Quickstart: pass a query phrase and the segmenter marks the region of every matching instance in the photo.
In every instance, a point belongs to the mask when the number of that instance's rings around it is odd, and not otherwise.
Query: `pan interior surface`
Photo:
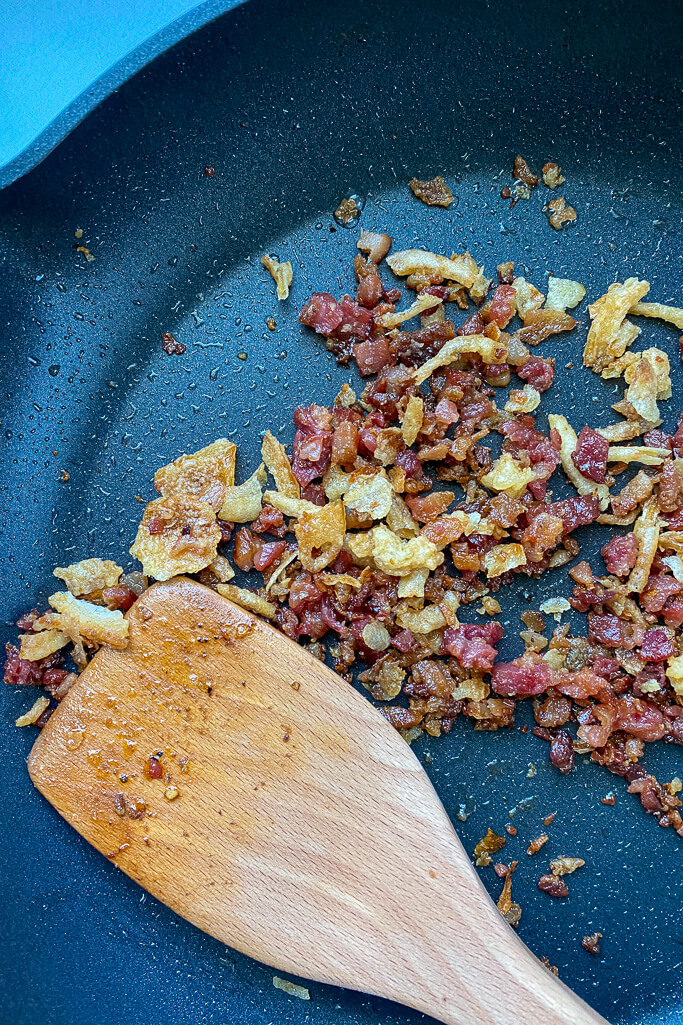
[[[94,555],[125,561],[156,467],[223,435],[239,444],[238,479],[257,466],[261,432],[269,427],[288,443],[294,406],[331,402],[343,382],[359,383],[296,318],[311,291],[354,292],[352,264],[358,229],[336,225],[331,213],[345,195],[363,198],[360,227],[389,232],[397,249],[422,246],[448,255],[468,249],[490,274],[507,259],[542,289],[547,271],[583,282],[592,301],[613,281],[636,275],[651,281],[650,299],[681,304],[680,13],[634,1],[564,8],[560,3],[452,4],[282,2],[249,1],[164,54],[111,97],[32,173],[0,194],[0,295],[3,324],[2,395],[2,544],[4,640],[15,640],[14,620],[55,590],[52,567]],[[648,817],[616,778],[583,759],[566,779],[547,763],[547,745],[519,729],[479,734],[459,719],[449,737],[423,739],[415,748],[469,851],[490,827],[500,833],[511,820],[519,829],[502,854],[519,860],[512,897],[522,905],[521,938],[559,969],[559,976],[615,1025],[683,1022],[680,839]],[[23,763],[34,736],[12,724],[34,697],[5,688],[0,730],[6,778],[1,797],[6,828],[1,857],[7,945],[0,996],[12,1023],[116,1021],[264,1025],[276,1020],[317,1025],[417,1022],[421,1016],[379,1000],[314,985],[305,1004],[272,988],[272,972],[201,934],[144,893],[72,833],[32,788]],[[556,380],[543,405],[566,414],[575,427],[612,423],[621,388],[581,368],[588,299],[578,308],[579,330],[537,351],[557,358]],[[538,170],[548,159],[560,163],[567,180],[560,191],[578,212],[577,223],[564,232],[552,231],[541,208],[551,194],[541,188],[511,211],[500,195],[519,152]],[[508,656],[520,653],[519,612],[552,594],[570,594],[569,579],[561,570],[550,579],[517,581],[501,598]],[[683,377],[675,330],[648,320],[639,342],[664,348],[671,358],[674,392],[663,427],[673,429]],[[550,857],[583,857],[566,901],[554,901],[535,887]],[[412,197],[407,180],[443,174],[456,196],[450,209],[427,208]],[[291,299],[279,304],[259,257],[266,251],[293,262]],[[643,762],[663,780],[680,774],[679,748],[652,745]],[[549,843],[532,859],[524,851],[554,810]],[[599,959],[582,950],[580,938],[597,930],[605,934]],[[160,333],[171,332],[188,347],[184,356],[166,356]],[[582,557],[592,559],[608,536],[581,537]],[[502,884],[488,868],[481,877],[496,899]],[[612,788],[619,793],[614,808],[599,802]],[[530,708],[520,709],[517,727],[533,722]]]

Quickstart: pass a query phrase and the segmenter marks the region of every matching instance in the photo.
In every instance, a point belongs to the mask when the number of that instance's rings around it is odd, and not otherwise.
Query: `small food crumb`
[[[359,217],[360,211],[355,199],[351,197],[345,197],[340,203],[334,212],[333,216],[337,222],[343,225],[356,221]]]
[[[426,181],[422,181],[415,178],[411,179],[409,183],[411,189],[415,196],[427,205],[447,207],[453,202],[454,198],[453,194],[442,176],[436,176],[435,178]]]
[[[506,845],[506,840],[488,828],[486,834],[477,844],[473,852],[476,867],[485,867],[491,864],[492,860],[491,855],[502,849]]]
[[[172,801],[176,799],[180,796],[180,790],[175,786],[171,785],[165,789],[164,794],[167,800]]]
[[[84,233],[82,228],[77,228],[74,233],[75,238],[78,239],[82,238],[82,237]]]
[[[594,955],[598,955],[600,952],[599,940],[604,936],[601,932],[596,932],[592,934],[584,936],[582,940],[582,946],[585,950]]]
[[[557,877],[572,873],[585,865],[585,860],[578,858],[564,857],[560,857],[550,862],[550,867],[553,874]]]
[[[516,836],[518,831],[517,827],[511,824],[505,826],[506,832],[511,836]]]
[[[559,971],[556,966],[552,965],[547,957],[544,956],[540,958],[541,963],[553,974],[556,976],[559,976]]]
[[[298,682],[292,682],[291,684],[292,690],[293,688],[297,692],[300,688],[300,683]]]
[[[204,167],[204,175],[207,177],[214,177],[215,173],[215,171],[214,167],[209,165]]]
[[[482,606],[487,615],[497,615],[501,613],[501,607],[499,602],[491,596],[485,596],[482,600]]]
[[[69,482],[70,478],[69,472],[64,469],[63,469],[61,470],[60,471],[60,480],[63,482]]]
[[[561,169],[559,165],[553,162],[548,162],[542,167],[543,180],[546,186],[553,189],[564,183],[565,179],[561,173]]]
[[[183,355],[186,351],[186,347],[183,343],[177,342],[172,333],[162,333],[162,347],[164,352],[168,355]]]
[[[238,352],[237,355],[238,359],[242,361],[246,361],[249,355],[245,352]]]
[[[543,820],[543,825],[548,826],[552,824],[557,815],[557,810],[547,816]]]
[[[605,797],[601,798],[601,802],[603,805],[614,806],[616,803],[617,796],[615,791],[610,791]]]
[[[550,201],[547,206],[549,223],[554,229],[560,231],[564,223],[576,221],[577,216],[575,209],[567,204],[563,197],[559,197]]]
[[[94,262],[95,258],[88,248],[84,246],[76,246],[77,251],[83,254],[87,262]]]
[[[270,331],[275,331],[277,326],[275,319],[271,316],[269,316],[266,322],[267,326]]]
[[[565,882],[560,878],[554,875],[546,874],[541,876],[537,883],[538,889],[555,898],[562,898],[568,896],[569,891]]]
[[[530,762],[528,765],[528,770],[526,774],[526,778],[534,778],[537,773],[537,768],[535,764]]]
[[[547,842],[549,838],[547,834],[541,834],[528,845],[527,854],[531,856],[537,853]]]
[[[512,862],[511,866],[499,865],[496,866],[496,871],[502,868],[505,881],[497,906],[502,916],[511,926],[516,927],[521,919],[522,911],[520,905],[511,901],[511,876],[516,867],[517,862]],[[496,872],[500,875],[500,871]]]
[[[530,169],[528,164],[524,158],[518,154],[515,158],[513,168],[513,173],[516,180],[520,181],[531,188],[536,187],[539,183],[540,179]]]
[[[293,983],[277,976],[273,976],[273,986],[289,995],[296,997],[302,1000],[310,1000],[310,991],[305,987]]]

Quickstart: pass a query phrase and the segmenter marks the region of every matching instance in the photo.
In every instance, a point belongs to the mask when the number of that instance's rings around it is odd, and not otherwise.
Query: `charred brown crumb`
[[[593,955],[600,955],[600,945],[599,941],[603,938],[603,934],[597,931],[592,934],[586,935],[582,938],[581,945],[586,951]]]
[[[186,351],[186,345],[177,341],[172,333],[162,333],[162,347],[164,352],[168,355],[183,355]]]
[[[429,181],[422,181],[415,178],[410,180],[410,188],[417,198],[427,205],[431,206],[436,205],[444,207],[448,207],[454,200],[454,195],[442,176],[437,176]]]

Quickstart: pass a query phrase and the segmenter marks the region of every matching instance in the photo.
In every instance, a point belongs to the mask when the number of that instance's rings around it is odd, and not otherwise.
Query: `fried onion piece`
[[[608,463],[624,463],[637,462],[647,465],[661,465],[671,454],[668,449],[646,446],[622,446],[610,445],[607,459]]]
[[[371,261],[377,264],[385,257],[391,247],[393,241],[392,237],[385,233],[380,233],[368,231],[363,229],[356,245],[359,250],[366,253]]]
[[[196,501],[205,502],[212,506],[215,510],[220,508],[227,487],[234,485],[236,446],[225,438],[217,440],[193,454],[184,454],[173,462],[161,468],[155,473],[154,480],[155,489],[164,496],[186,495]]]
[[[377,568],[389,575],[403,577],[407,576],[417,569],[435,570],[444,560],[444,556],[433,543],[422,536],[403,540],[383,524],[379,524],[369,532],[372,539],[372,558]]]
[[[410,446],[414,443],[419,433],[423,423],[424,413],[424,400],[419,396],[411,396],[408,399],[401,426],[401,431],[403,439],[406,445]]]
[[[382,519],[386,517],[391,507],[394,493],[391,483],[383,470],[371,474],[359,472],[349,475],[348,487],[344,494],[344,504],[347,510],[352,510],[361,518]]]
[[[390,530],[400,537],[405,539],[418,536],[420,533],[420,529],[419,525],[412,515],[405,501],[395,492],[392,498],[391,506],[386,516],[386,523]]]
[[[414,371],[414,380],[418,386],[430,377],[432,373],[441,367],[449,365],[467,354],[480,356],[485,364],[499,364],[505,362],[507,353],[507,343],[503,334],[499,337],[497,341],[485,335],[473,334],[464,336],[458,336],[446,342],[436,355],[427,361]]]
[[[683,309],[676,307],[659,303],[648,303],[638,302],[629,310],[629,314],[660,319],[672,324],[680,330],[683,330]]]
[[[71,593],[75,595],[90,594],[95,591],[116,585],[124,569],[111,560],[104,560],[97,558],[92,558],[73,563],[66,567],[58,567],[53,571],[53,575],[64,582]]]
[[[275,481],[278,492],[289,497],[296,499],[300,498],[300,485],[292,470],[291,463],[283,445],[274,437],[270,430],[267,430],[264,435],[261,448],[262,458],[267,469]]]
[[[51,618],[54,626],[59,619],[58,628],[71,637],[75,629],[80,637],[99,644],[106,643],[118,649],[126,648],[128,641],[129,625],[120,610],[111,610],[74,597],[70,592],[57,592],[49,597],[48,601],[59,615]]]
[[[519,276],[514,278],[512,282],[512,286],[515,290],[516,296],[516,305],[519,316],[523,320],[526,315],[533,310],[540,308],[543,304],[545,297],[537,288],[523,277]]]
[[[481,478],[481,484],[491,490],[505,493],[511,498],[519,498],[524,492],[531,481],[537,476],[531,467],[525,467],[509,453],[504,451],[499,458],[495,460],[492,469]]]
[[[594,494],[599,498],[601,511],[606,509],[610,500],[609,487],[605,484],[598,484],[582,475],[572,460],[572,455],[578,446],[578,437],[564,415],[549,414],[548,419],[551,430],[556,430],[560,438],[560,459],[565,473],[580,495]]]
[[[418,295],[413,303],[408,309],[385,314],[378,317],[376,322],[382,327],[386,329],[392,329],[433,307],[443,304],[443,299],[437,296],[427,293]]]
[[[246,610],[253,612],[268,619],[275,619],[277,608],[274,604],[257,594],[249,590],[227,583],[218,583],[217,590],[220,594]]]
[[[669,657],[667,663],[666,674],[674,691],[679,698],[683,698],[683,655]]]
[[[346,525],[344,505],[341,499],[321,507],[314,505],[314,511],[302,510],[294,529],[299,551],[299,558],[303,567],[311,572],[318,572],[330,564],[341,551],[344,544]]]
[[[261,258],[261,262],[271,275],[276,284],[276,292],[278,300],[286,300],[289,296],[289,288],[293,279],[293,274],[292,265],[290,261],[282,262],[267,254]]]
[[[445,617],[438,605],[427,605],[423,610],[415,610],[406,602],[399,602],[396,608],[396,623],[402,629],[407,629],[416,634],[428,634],[435,630],[443,629],[447,624]]]
[[[387,262],[393,273],[399,276],[419,275],[431,278],[441,278],[457,282],[468,287],[472,286],[479,273],[479,269],[475,261],[468,252],[450,259],[433,253],[417,249],[411,249],[396,252],[387,258]]]
[[[214,511],[208,503],[196,500],[183,494],[172,494],[148,503],[134,543],[129,552],[142,563],[145,575],[152,576],[159,580],[166,580],[177,574],[198,572],[208,566],[215,559],[221,535]]]
[[[22,727],[36,723],[39,718],[48,708],[50,704],[49,698],[44,694],[39,696],[29,710],[20,716],[15,721],[15,726]]]
[[[261,510],[262,500],[262,489],[267,480],[263,462],[252,475],[240,486],[227,487],[223,503],[218,513],[218,517],[222,520],[237,523],[251,522],[257,518]]]
[[[553,277],[549,277],[545,308],[564,312],[568,309],[576,307],[582,300],[587,292],[585,288],[581,283],[568,279]]]
[[[305,512],[314,513],[319,507],[307,500],[292,498],[277,491],[266,491],[263,496],[263,501],[268,504],[273,506],[287,516],[297,518]]]
[[[504,407],[505,412],[514,414],[521,413],[530,413],[540,405],[541,399],[540,393],[528,383],[521,389],[512,389],[509,393],[509,398]]]
[[[516,543],[510,543],[496,546],[482,556],[482,564],[489,578],[496,577],[519,566],[526,565],[527,560],[523,545]]]
[[[631,440],[648,430],[649,425],[640,421],[633,421],[625,420],[618,423],[599,428],[596,428],[596,432],[607,441],[611,443],[616,443]]]
[[[599,373],[606,369],[614,360],[622,356],[634,339],[619,333],[628,312],[649,291],[650,283],[633,277],[625,280],[623,284],[617,282],[611,285],[605,294],[589,306],[589,314],[592,321],[584,350],[583,361],[585,366],[590,367]]]
[[[56,629],[47,629],[41,632],[20,634],[20,647],[19,658],[30,661],[34,661],[42,659],[56,652],[70,642],[70,636]]]
[[[628,584],[629,590],[640,593],[645,589],[649,578],[651,566],[658,549],[661,526],[657,496],[651,496],[644,504],[640,515],[636,521],[633,529],[639,548],[637,559],[629,577]]]

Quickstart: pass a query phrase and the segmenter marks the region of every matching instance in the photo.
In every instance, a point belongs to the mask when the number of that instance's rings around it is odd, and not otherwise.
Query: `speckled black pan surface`
[[[541,288],[547,270],[583,281],[591,299],[631,273],[650,279],[652,299],[681,301],[680,8],[634,1],[566,7],[556,2],[382,4],[379,0],[336,4],[250,1],[164,54],[104,103],[32,174],[0,194],[0,296],[2,400],[2,639],[13,638],[11,620],[52,593],[52,566],[92,555],[125,560],[155,467],[220,435],[239,442],[241,475],[255,466],[260,432],[273,424],[289,442],[292,409],[300,402],[330,401],[347,375],[295,317],[311,289],[350,290],[356,231],[332,230],[331,212],[349,191],[367,197],[361,224],[390,232],[397,246],[422,245],[448,253],[468,247],[487,268],[513,258]],[[32,788],[23,764],[34,734],[12,725],[34,696],[4,687],[1,696],[2,801],[0,1022],[15,1025],[294,1023],[324,1025],[417,1022],[419,1015],[380,1001],[314,984],[307,1004],[272,988],[272,972],[203,935],[145,894],[73,832]],[[523,909],[519,935],[610,1021],[624,1025],[683,1022],[682,841],[647,817],[619,780],[580,759],[575,773],[564,779],[547,763],[547,745],[518,730],[479,734],[460,721],[450,736],[415,747],[469,850],[490,826],[501,832],[512,810],[519,832],[504,854],[521,860],[512,888]],[[582,328],[543,351],[557,356],[557,381],[543,404],[566,413],[576,426],[608,424],[618,391],[579,366],[587,316],[586,302],[577,309]],[[537,168],[549,158],[561,163],[568,181],[561,191],[579,212],[573,229],[556,234],[542,215],[543,189],[510,212],[499,196],[518,151]],[[570,590],[563,572],[510,590],[502,619],[509,624],[508,654],[520,651],[518,613],[531,602]],[[569,899],[555,902],[534,886],[550,856],[582,856],[587,867],[571,878]],[[407,180],[444,173],[457,198],[449,210],[427,208],[412,199]],[[293,260],[293,296],[281,305],[258,257],[267,250]],[[682,376],[675,330],[649,320],[639,341],[670,352],[676,397]],[[649,749],[644,763],[664,779],[681,772],[681,748],[659,746]],[[548,845],[532,860],[524,850],[556,809]],[[182,358],[162,354],[160,332],[169,330],[188,347]],[[582,935],[603,931],[603,957],[593,958],[580,948]],[[77,226],[96,260],[87,264],[74,249]],[[607,535],[594,532],[583,553],[597,552]],[[481,876],[496,897],[501,885],[489,868]],[[673,426],[680,403],[673,399],[664,425]],[[616,807],[599,803],[611,788],[619,793]]]

